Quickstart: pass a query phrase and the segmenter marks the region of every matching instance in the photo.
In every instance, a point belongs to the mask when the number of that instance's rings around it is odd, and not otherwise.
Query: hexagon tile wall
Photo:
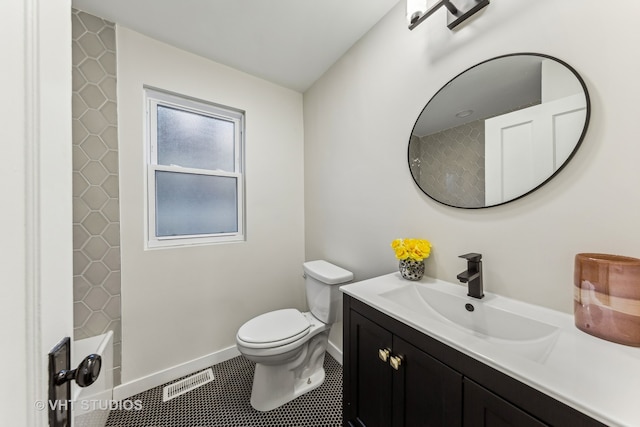
[[[74,340],[103,334],[109,330],[114,330],[114,383],[120,384],[121,337],[120,276],[120,245],[116,94],[116,64],[115,25],[92,15],[73,9],[72,14],[72,39],[73,177],[73,206]]]

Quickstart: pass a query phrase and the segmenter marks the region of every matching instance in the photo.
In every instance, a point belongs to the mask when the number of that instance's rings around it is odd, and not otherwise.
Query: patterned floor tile
[[[324,364],[326,375],[325,382],[318,388],[272,411],[260,412],[253,409],[249,402],[255,364],[240,356],[213,366],[215,380],[163,404],[162,400],[163,385],[126,399],[133,402],[140,399],[142,410],[111,410],[106,427],[340,427],[342,419],[342,367],[327,353]]]

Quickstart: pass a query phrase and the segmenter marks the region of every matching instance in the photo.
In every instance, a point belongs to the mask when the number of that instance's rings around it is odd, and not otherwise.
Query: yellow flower
[[[400,246],[395,249],[395,254],[397,259],[401,259],[402,260],[406,259],[410,257],[410,254],[404,246]]]
[[[431,249],[431,245],[429,241],[425,239],[416,239],[409,238],[405,239],[396,239],[391,242],[391,246],[395,253],[397,259],[403,260],[408,259],[418,261],[422,261],[430,256]]]
[[[396,239],[391,242],[391,246],[394,250],[398,247],[402,245],[402,239]]]

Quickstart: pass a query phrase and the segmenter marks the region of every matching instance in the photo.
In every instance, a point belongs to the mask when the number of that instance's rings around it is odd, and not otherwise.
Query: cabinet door
[[[546,425],[510,403],[470,380],[465,377],[464,382],[464,427],[544,427]]]
[[[393,347],[393,354],[402,357],[401,365],[398,370],[394,370],[393,408],[394,418],[393,427],[460,427],[462,423],[462,375],[405,341],[394,336]]]
[[[350,396],[347,397],[349,422],[355,426],[378,427],[391,427],[391,406],[392,372],[388,362],[381,359],[380,350],[392,349],[392,336],[390,332],[355,312],[350,311],[350,322],[349,353],[344,368],[348,376],[345,380],[350,382]]]

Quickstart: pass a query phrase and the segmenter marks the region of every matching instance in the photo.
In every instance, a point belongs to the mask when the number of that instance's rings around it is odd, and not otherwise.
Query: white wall
[[[2,4],[3,24],[0,28],[3,64],[0,68],[0,86],[5,101],[1,107],[0,154],[6,162],[0,170],[1,223],[5,225],[0,250],[2,270],[2,309],[0,313],[0,333],[4,350],[0,356],[1,365],[8,367],[4,376],[5,386],[0,393],[0,412],[3,425],[44,427],[48,425],[48,413],[45,407],[48,396],[48,352],[61,340],[73,333],[72,303],[71,160],[71,24],[69,18],[70,2],[66,0],[11,0]]]
[[[235,344],[235,333],[240,325],[257,314],[277,308],[290,307],[304,308],[302,265],[304,260],[303,157],[302,95],[148,38],[125,28],[117,27],[117,38],[122,275],[122,383],[126,384],[157,372],[216,352]],[[246,242],[175,249],[144,250],[144,188],[143,84],[233,107],[246,111]]]
[[[304,94],[305,146],[305,200],[306,258],[326,258],[354,271],[357,281],[397,270],[397,262],[388,244],[397,237],[423,237],[433,241],[433,253],[426,262],[428,275],[454,282],[467,265],[457,256],[471,251],[483,253],[485,290],[572,313],[573,260],[575,253],[593,251],[640,257],[640,189],[640,125],[640,80],[637,76],[640,59],[631,49],[640,42],[637,20],[640,4],[629,0],[610,6],[601,2],[574,0],[555,1],[495,0],[477,17],[454,32],[446,29],[444,8],[412,32],[406,28],[402,1]],[[428,100],[451,78],[478,62],[503,54],[528,51],[548,54],[569,62],[583,77],[591,94],[592,116],[587,136],[573,160],[557,177],[537,192],[510,204],[483,210],[460,210],[437,204],[421,192],[413,182],[407,164],[407,145],[413,124]]]

